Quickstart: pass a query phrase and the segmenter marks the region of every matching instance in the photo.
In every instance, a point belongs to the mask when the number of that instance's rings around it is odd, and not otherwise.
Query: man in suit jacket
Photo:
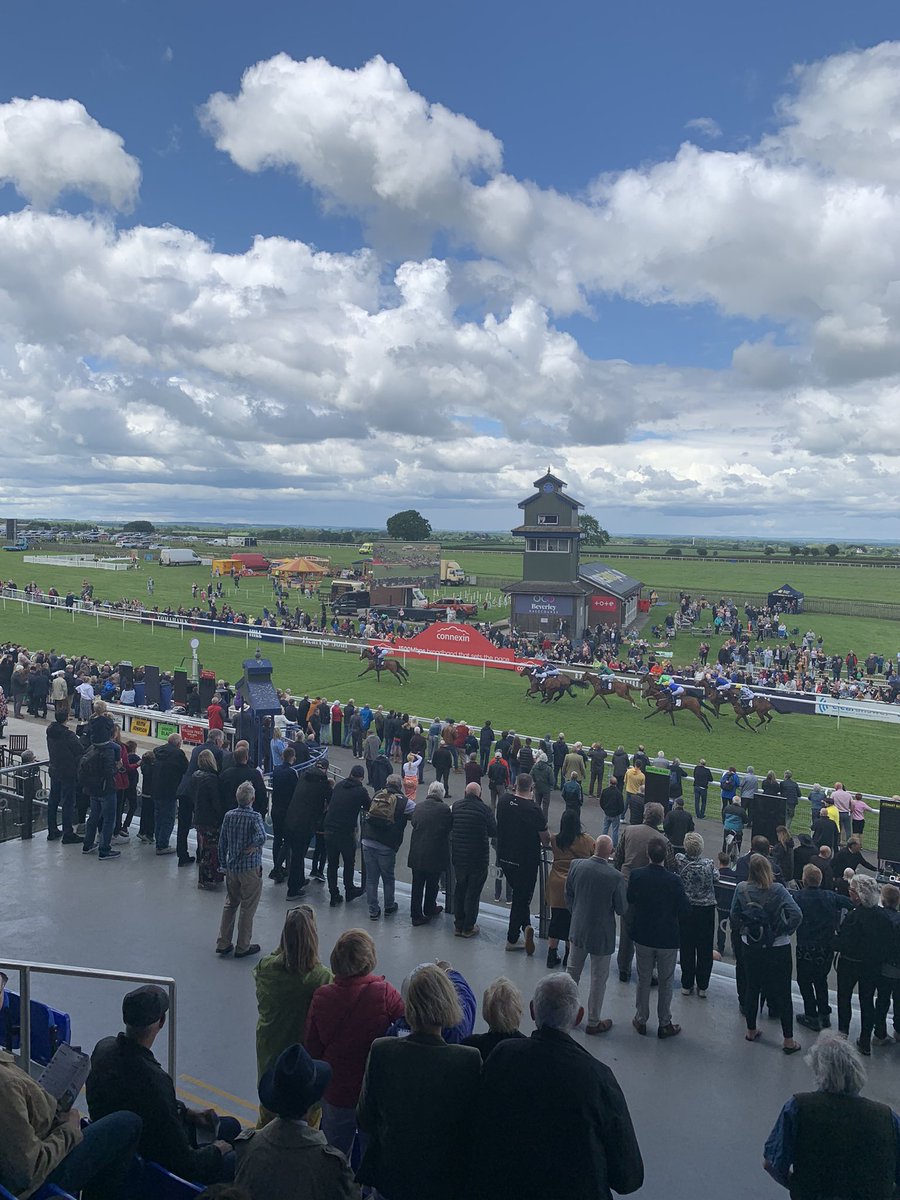
[[[571,1032],[583,1017],[575,981],[565,974],[547,974],[536,987],[530,1010],[537,1028],[529,1038],[507,1039],[495,1047],[483,1066],[478,1116],[474,1124],[481,1151],[471,1161],[479,1163],[480,1187],[477,1194],[496,1200],[518,1200],[525,1196],[564,1196],[569,1200],[611,1200],[612,1193],[629,1194],[643,1186],[643,1162],[625,1098],[611,1070],[572,1039]],[[548,1155],[546,1138],[530,1136],[533,1130],[552,1130],[553,1153]]]
[[[568,973],[578,984],[587,956],[591,961],[591,975],[586,1032],[591,1035],[605,1033],[612,1027],[612,1020],[600,1017],[616,935],[616,916],[624,913],[626,905],[626,886],[624,878],[608,861],[613,851],[612,838],[601,834],[596,843],[592,858],[574,860],[570,867],[565,889],[566,903],[572,914],[569,938],[571,958]]]
[[[638,976],[634,1027],[639,1034],[645,1034],[649,1017],[651,980],[655,967],[658,974],[658,1037],[662,1039],[676,1036],[682,1028],[672,1022],[671,1007],[674,973],[680,942],[679,918],[690,914],[691,906],[680,877],[665,868],[667,845],[662,836],[650,841],[647,850],[650,865],[631,871],[627,892],[632,938],[635,944]]]

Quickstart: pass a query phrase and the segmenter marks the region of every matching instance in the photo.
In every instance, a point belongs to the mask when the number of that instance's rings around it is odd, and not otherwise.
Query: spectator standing
[[[327,764],[322,760],[300,773],[285,817],[284,826],[290,849],[290,868],[287,885],[287,900],[293,900],[301,897],[307,885],[305,870],[305,858],[313,838],[317,836],[322,827],[325,811],[332,795],[332,786],[327,774]],[[324,865],[324,836],[323,847],[317,845],[311,873],[314,877],[320,875],[325,880],[320,868]]]
[[[49,763],[50,788],[47,813],[48,841],[60,838],[64,844],[78,844],[83,842],[82,838],[74,832],[78,783],[78,763],[84,752],[84,746],[74,732],[67,727],[67,711],[56,711],[54,722],[47,729],[46,739]],[[57,827],[57,817],[60,807],[62,828]]]
[[[690,903],[690,911],[680,919],[680,933],[681,990],[683,995],[691,995],[696,984],[698,997],[706,998],[713,965],[713,950],[716,926],[716,884],[719,879],[719,870],[710,858],[703,858],[704,842],[702,836],[694,831],[685,834],[683,852],[676,854],[676,868]]]
[[[693,772],[693,778],[695,814],[698,819],[705,819],[708,798],[708,789],[713,779],[712,773],[706,765],[706,760],[701,757]]]
[[[893,1003],[893,1029],[895,1041],[900,1041],[900,889],[891,883],[883,886],[881,894],[883,910],[893,931],[888,938],[890,950],[882,965],[881,978],[878,985],[876,996],[875,1028],[873,1040],[875,1045],[887,1045],[891,1043],[887,1028],[887,1017]]]
[[[527,1196],[565,1197],[569,1200],[610,1200],[612,1191],[624,1195],[639,1190],[643,1182],[643,1163],[626,1102],[612,1071],[570,1036],[583,1017],[575,981],[566,975],[552,974],[539,981],[530,1006],[536,1029],[529,1038],[505,1040],[492,1051],[484,1066],[474,1128],[483,1195],[499,1200],[519,1200]],[[554,1154],[548,1155],[545,1140],[529,1135],[531,1129],[553,1130]]]
[[[382,884],[384,896],[384,915],[391,915],[399,910],[395,898],[395,869],[396,855],[402,844],[407,819],[417,806],[403,794],[401,779],[396,775],[389,775],[384,788],[376,793],[366,811],[362,826],[362,845],[366,874],[366,890],[370,919],[377,920],[381,915],[378,899],[379,880]]]
[[[481,728],[479,734],[479,758],[482,775],[486,773],[490,759],[490,754],[494,739],[494,733],[491,722],[488,719]]]
[[[398,991],[382,977],[372,974],[376,966],[375,944],[364,930],[350,929],[341,934],[332,950],[330,963],[335,982],[317,988],[310,1003],[305,1032],[305,1047],[314,1058],[326,1060],[332,1069],[332,1078],[323,1095],[322,1130],[330,1144],[350,1158],[357,1135],[357,1106],[367,1060],[372,1043],[397,1019],[404,1014],[404,1003]]]
[[[599,801],[603,816],[602,834],[610,836],[614,849],[618,843],[621,819],[625,811],[625,801],[622,790],[622,782],[612,774],[609,785],[601,792]]]
[[[829,999],[828,977],[834,957],[835,934],[841,919],[842,910],[850,911],[854,907],[849,898],[821,887],[822,873],[815,865],[808,863],[802,869],[802,886],[794,898],[802,914],[802,921],[796,932],[796,969],[798,986],[803,1000],[804,1012],[796,1017],[799,1024],[816,1032],[829,1027],[831,1010]]]
[[[332,982],[332,972],[320,962],[318,934],[314,910],[308,905],[301,905],[287,912],[278,948],[260,960],[254,968],[258,1014],[256,1034],[257,1074],[258,1081],[273,1067],[280,1054],[296,1043],[303,1045],[307,1014],[316,989]],[[265,1105],[260,1114],[260,1127],[272,1119],[273,1110],[267,1111]]]
[[[554,773],[546,755],[543,751],[538,751],[531,772],[535,802],[540,807],[545,819],[549,818],[549,806],[554,784]],[[501,795],[508,785],[504,784],[500,791]]]
[[[785,826],[790,830],[800,798],[800,790],[790,770],[785,770],[783,778],[779,785],[779,791],[785,802]]]
[[[845,789],[843,782],[837,780],[831,795],[831,803],[837,809],[839,821],[840,841],[842,845],[847,843],[852,833],[852,805],[853,797],[850,792]]]
[[[565,896],[571,915],[570,935],[571,959],[568,970],[575,983],[579,983],[585,963],[590,956],[590,988],[588,1001],[586,1033],[594,1035],[608,1032],[612,1027],[612,1020],[601,1016],[611,957],[615,948],[616,930],[616,916],[624,913],[626,905],[626,880],[609,862],[613,849],[612,841],[606,834],[597,839],[592,857],[571,862],[565,884]]]
[[[663,837],[661,826],[664,811],[660,804],[652,802],[645,805],[642,824],[623,828],[614,856],[614,866],[622,873],[627,885],[632,871],[649,863],[648,846],[654,839]],[[620,981],[625,983],[630,979],[634,953],[634,947],[629,930],[628,909],[620,921],[620,932],[617,959]],[[667,842],[668,847],[667,868],[674,871],[674,853]]]
[[[121,760],[118,746],[111,738],[101,743],[93,743],[79,762],[79,777],[89,794],[90,810],[86,821],[82,854],[91,853],[95,847],[95,837],[99,836],[98,859],[103,860],[117,859],[121,853],[111,847],[111,840],[115,830],[116,812],[115,773]]]
[[[323,823],[327,868],[326,874],[330,897],[330,906],[335,907],[345,900],[351,901],[363,894],[364,889],[355,887],[355,867],[357,843],[357,832],[361,815],[370,804],[370,796],[363,782],[365,769],[359,764],[354,764],[348,778],[340,780],[334,785]],[[338,890],[338,867],[343,864],[344,895]]]
[[[156,853],[160,855],[173,853],[174,849],[169,845],[175,822],[177,807],[177,791],[188,768],[188,760],[182,749],[182,739],[176,732],[167,737],[166,743],[154,750],[153,763],[153,791],[155,814],[155,831]]]
[[[621,776],[616,768],[616,754],[613,758],[613,777],[624,780],[625,800],[627,805],[630,825],[638,825],[642,824],[645,799],[646,776],[643,769],[638,766],[627,767]]]
[[[446,742],[439,740],[432,755],[431,762],[435,772],[435,780],[443,785],[445,797],[449,797],[449,775],[454,762],[450,746]]]
[[[217,890],[223,879],[219,866],[218,842],[221,825],[225,815],[216,760],[211,750],[203,750],[198,759],[198,768],[190,778],[190,802],[197,839],[198,888],[202,890]]]
[[[629,905],[631,932],[637,959],[637,989],[635,1014],[632,1023],[638,1034],[646,1034],[649,1016],[651,982],[655,968],[658,978],[657,1003],[658,1026],[657,1035],[661,1040],[676,1036],[681,1032],[681,1026],[672,1022],[671,1004],[675,966],[680,939],[680,919],[690,915],[690,905],[681,878],[666,869],[665,862],[672,849],[662,837],[656,837],[647,844],[648,866],[633,869],[629,877],[626,896]]]
[[[565,770],[564,766],[566,757],[568,755],[569,749],[565,739],[564,733],[561,731],[552,746],[552,758],[554,773],[554,787],[560,789],[565,779]]]
[[[613,753],[611,760],[611,774],[624,781],[628,770],[631,764],[627,753],[623,745],[619,745]],[[645,768],[640,766],[642,773]]]
[[[289,873],[287,865],[290,855],[289,843],[285,833],[285,821],[296,786],[298,777],[295,767],[296,752],[293,745],[286,745],[282,753],[282,764],[273,768],[271,779],[271,816],[273,832],[273,867],[268,877],[278,884],[287,879]]]
[[[512,890],[506,950],[519,949],[519,937],[524,929],[524,949],[529,956],[534,953],[534,932],[531,923],[530,907],[541,859],[541,846],[549,844],[546,821],[540,808],[534,803],[531,777],[524,772],[516,780],[515,793],[508,792],[499,800],[497,808],[498,845],[498,860]]]
[[[477,922],[480,896],[488,875],[490,839],[497,836],[497,825],[493,813],[482,801],[480,784],[469,784],[462,799],[451,807],[450,853],[455,880],[453,903],[455,935],[469,938],[475,936],[480,932]]]
[[[871,1052],[871,1041],[875,1020],[875,993],[881,978],[881,965],[892,954],[895,929],[886,911],[879,906],[880,892],[877,882],[869,876],[856,874],[850,884],[850,897],[855,909],[845,917],[838,934],[837,997],[839,1030],[845,1037],[849,1036],[851,1020],[851,1002],[854,989],[858,989],[860,1012],[860,1035],[856,1043],[857,1049],[867,1057]]]
[[[870,806],[865,802],[861,793],[855,793],[851,802],[851,822],[852,832],[854,836],[861,838],[865,825],[865,815],[868,811],[877,815],[880,810]]]
[[[588,756],[590,765],[589,796],[600,795],[603,789],[603,783],[604,769],[607,753],[600,742],[593,742]]]
[[[444,787],[436,781],[429,786],[424,800],[415,805],[409,819],[412,829],[407,863],[412,873],[410,908],[412,925],[421,926],[444,911],[436,902],[441,873],[446,873],[449,863],[449,845],[452,817],[450,808],[444,801]]]
[[[594,840],[582,830],[579,810],[567,807],[561,816],[559,832],[550,836],[550,845],[553,857],[547,880],[546,901],[551,910],[548,939],[547,967],[552,969],[560,965],[559,942],[564,940],[565,948],[562,966],[567,967],[569,959],[569,938],[571,915],[566,899],[565,882],[572,863],[579,859],[588,858],[594,853]]]
[[[261,946],[251,941],[254,916],[259,903],[262,885],[262,849],[266,841],[266,832],[262,818],[253,807],[254,792],[252,783],[246,781],[239,785],[236,795],[237,807],[225,813],[220,832],[218,848],[219,861],[225,872],[226,896],[215,953],[224,956],[233,952],[236,959],[259,953]],[[232,940],[236,917],[238,921],[237,941],[235,946]]]
[[[694,820],[686,810],[683,796],[679,796],[674,802],[674,806],[664,819],[664,832],[676,851],[683,849],[685,836],[694,831]]]

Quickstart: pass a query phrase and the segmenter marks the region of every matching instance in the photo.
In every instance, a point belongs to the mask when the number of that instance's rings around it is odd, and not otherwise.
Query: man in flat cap
[[[186,1180],[203,1185],[233,1178],[235,1166],[232,1144],[240,1132],[239,1122],[229,1117],[219,1117],[214,1110],[193,1111],[177,1100],[173,1080],[152,1054],[152,1045],[166,1024],[169,1001],[165,989],[154,985],[144,985],[127,994],[121,1007],[125,1031],[99,1041],[91,1057],[91,1071],[86,1084],[86,1096],[92,1121],[114,1112],[129,1111],[140,1116],[144,1124],[138,1153]],[[198,1145],[205,1133],[213,1135],[208,1144]]]

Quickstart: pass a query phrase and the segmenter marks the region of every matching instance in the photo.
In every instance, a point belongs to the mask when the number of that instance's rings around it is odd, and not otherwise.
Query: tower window
[[[526,550],[529,552],[536,552],[540,553],[544,552],[567,553],[570,551],[570,539],[566,538],[526,538]]]
[[[558,515],[552,514],[537,514],[537,525],[558,525],[559,521]]]

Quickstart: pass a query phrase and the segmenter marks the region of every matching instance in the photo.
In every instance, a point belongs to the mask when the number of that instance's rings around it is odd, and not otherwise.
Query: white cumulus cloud
[[[140,169],[137,160],[125,151],[123,140],[119,135],[101,126],[78,101],[71,99],[61,101],[39,97],[28,99],[16,98],[0,106],[0,183],[11,183],[24,199],[42,207],[49,206],[67,192],[80,192],[99,204],[119,210],[130,210],[136,201],[140,180]]]

